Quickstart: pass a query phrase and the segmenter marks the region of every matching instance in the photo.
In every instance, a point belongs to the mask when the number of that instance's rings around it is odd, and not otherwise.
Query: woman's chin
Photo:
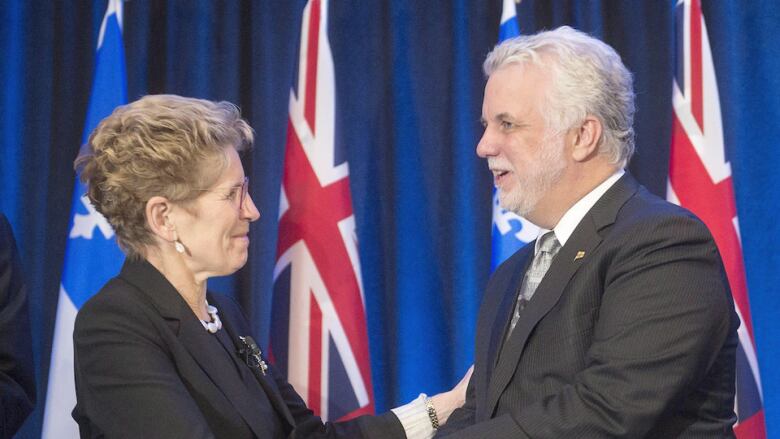
[[[242,253],[242,255],[236,258],[235,263],[231,264],[232,270],[228,275],[229,275],[234,273],[243,267],[246,263],[248,259],[248,251],[244,250]]]
[[[229,276],[235,273],[245,265],[248,259],[248,252],[245,248],[241,250],[235,250],[230,254],[223,256],[223,259],[217,264],[207,264],[202,267],[202,271],[208,273],[208,277],[216,277]]]

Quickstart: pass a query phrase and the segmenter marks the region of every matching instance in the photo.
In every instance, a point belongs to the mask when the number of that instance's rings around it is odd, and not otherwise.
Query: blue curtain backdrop
[[[348,149],[368,316],[375,393],[379,410],[407,401],[421,391],[436,392],[452,386],[471,363],[475,317],[489,270],[491,180],[485,165],[475,155],[483,86],[481,62],[496,40],[501,7],[499,0],[345,2],[331,1],[330,34],[337,79],[337,137]],[[18,437],[40,436],[54,318],[74,175],[71,164],[78,150],[91,80],[99,24],[106,2],[34,2],[11,0],[0,5],[0,209],[7,214],[17,236],[30,292],[39,404]],[[212,288],[235,294],[252,320],[260,340],[267,340],[279,194],[289,91],[296,58],[303,1],[132,1],[125,3],[124,31],[129,100],[151,93],[172,93],[238,103],[257,133],[255,149],[244,157],[254,197],[264,216],[253,228],[250,263],[235,276],[210,283]],[[780,6],[774,2],[702,2],[719,83],[726,143],[732,163],[770,437],[780,434],[780,297],[776,294],[780,280],[780,223],[775,219],[780,197],[780,159],[775,152],[780,134]],[[601,37],[616,48],[635,75],[638,106],[637,124],[638,152],[630,168],[642,183],[661,196],[665,195],[671,118],[672,24],[671,5],[664,2],[524,0],[517,9],[523,33],[568,24]]]

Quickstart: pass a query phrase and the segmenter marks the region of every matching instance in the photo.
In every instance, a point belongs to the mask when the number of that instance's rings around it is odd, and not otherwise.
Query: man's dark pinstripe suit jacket
[[[533,242],[503,263],[489,281],[478,318],[474,371],[464,407],[455,411],[436,437],[471,438],[733,438],[736,346],[738,321],[720,256],[709,230],[692,214],[649,193],[626,172],[588,212],[557,255],[507,342],[503,342],[522,276],[533,256]]]

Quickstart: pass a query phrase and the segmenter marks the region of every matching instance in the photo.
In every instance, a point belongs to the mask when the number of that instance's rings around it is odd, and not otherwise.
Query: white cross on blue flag
[[[113,230],[103,216],[92,207],[86,195],[86,187],[77,179],[75,186],[70,217],[69,236],[67,243],[58,303],[46,401],[42,438],[79,438],[78,426],[70,415],[76,403],[74,376],[72,336],[76,314],[83,304],[111,278],[118,273],[124,258],[116,243]],[[82,141],[84,145],[90,133],[104,117],[108,116],[116,107],[127,102],[125,63],[121,29],[122,23],[122,0],[109,0],[99,33],[95,65],[95,71]]]
[[[539,230],[536,226],[515,214],[499,206],[498,190],[494,189],[493,197],[491,271],[493,270],[510,256],[526,244],[537,237]],[[503,9],[499,31],[499,42],[520,35],[516,14],[515,0],[503,0]]]

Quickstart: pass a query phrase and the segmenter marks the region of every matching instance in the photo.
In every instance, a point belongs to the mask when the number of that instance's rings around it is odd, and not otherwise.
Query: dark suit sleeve
[[[295,427],[289,438],[326,439],[341,439],[354,438],[377,439],[402,439],[406,437],[402,424],[392,412],[374,416],[370,415],[361,416],[348,421],[336,422],[324,422],[310,410],[297,392],[282,374],[278,372],[274,365],[269,364],[268,372],[271,377],[294,421]],[[212,295],[213,299],[225,313],[231,315],[231,321],[236,324],[238,332],[247,334],[252,332],[247,319],[238,303],[230,297],[222,295]]]
[[[17,250],[10,226],[5,217],[0,213],[0,439],[10,438],[18,429],[35,406],[35,387],[30,326],[28,314],[28,304],[26,287],[23,280]]]
[[[565,386],[557,393],[536,401],[518,402],[512,412],[460,431],[451,437],[466,438],[481,438],[646,437],[665,412],[677,410],[689,398],[695,398],[697,389],[723,349],[734,349],[726,345],[733,341],[729,336],[736,328],[737,321],[721,262],[713,240],[705,227],[695,218],[678,216],[659,222],[639,224],[627,234],[622,247],[605,269],[605,285],[585,369],[578,373],[573,384]],[[717,367],[735,367],[731,364]]]
[[[74,412],[74,418],[79,423],[82,438],[102,437],[115,438],[208,438],[214,437],[197,405],[183,384],[169,354],[158,342],[159,338],[140,304],[129,299],[130,291],[124,291],[105,300],[106,295],[97,296],[83,306],[77,317],[74,333],[75,372],[78,404]],[[114,280],[104,288],[116,288],[121,281]]]
[[[324,422],[310,410],[300,396],[281,374],[277,372],[275,368],[271,366],[270,370],[273,375],[276,384],[283,398],[295,421],[295,429],[291,437],[296,438],[332,438],[402,439],[406,437],[402,425],[396,416],[391,411],[377,416],[367,415],[347,421],[335,422]]]

